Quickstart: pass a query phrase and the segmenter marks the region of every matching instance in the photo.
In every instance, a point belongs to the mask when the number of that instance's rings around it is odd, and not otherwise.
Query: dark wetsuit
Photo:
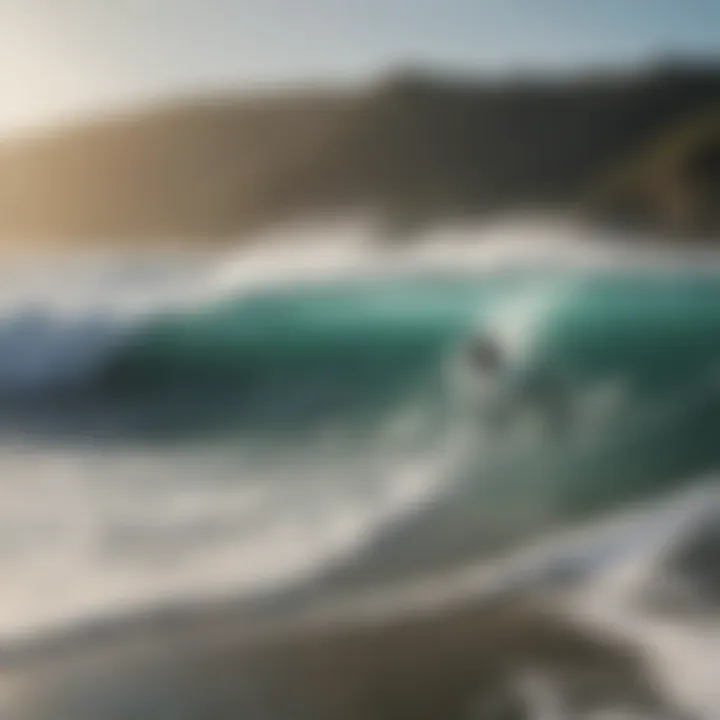
[[[482,338],[471,345],[468,354],[471,366],[484,375],[495,378],[503,389],[501,406],[494,408],[489,419],[497,427],[506,425],[519,413],[523,413],[528,410],[539,412],[553,432],[559,432],[566,426],[568,419],[566,394],[560,386],[557,374],[544,367],[536,365],[519,365],[509,362],[500,346],[488,338]]]
[[[502,350],[496,343],[492,342],[488,339],[483,339],[474,343],[469,349],[468,353],[472,366],[485,373],[496,374],[503,372],[503,368],[505,361]]]

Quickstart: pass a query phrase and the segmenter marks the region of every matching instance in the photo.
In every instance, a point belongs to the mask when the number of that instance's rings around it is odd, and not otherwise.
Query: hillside
[[[720,101],[720,66],[669,66],[634,75],[587,76],[564,81],[531,79],[506,82],[437,77],[430,74],[399,74],[375,86],[353,90],[213,98],[172,104],[22,140],[9,140],[0,147],[0,240],[69,241],[122,238],[218,238],[242,234],[277,222],[328,211],[372,211],[389,237],[428,223],[460,216],[475,217],[520,207],[571,206],[591,198],[597,216],[610,221],[626,216],[605,199],[617,176],[625,174],[625,186],[648,173],[617,169],[650,162],[635,159],[668,131],[703,115],[716,127],[719,116],[707,114]],[[646,226],[666,224],[661,211],[649,210],[641,219]],[[676,223],[678,231],[693,222]]]
[[[716,235],[720,230],[720,101],[714,107],[670,126],[649,141],[600,180],[589,197],[587,208],[591,216],[642,230],[649,229],[672,237],[701,238]]]

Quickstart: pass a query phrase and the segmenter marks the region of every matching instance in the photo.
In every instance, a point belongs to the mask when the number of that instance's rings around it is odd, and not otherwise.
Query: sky
[[[660,55],[720,55],[720,0],[0,0],[0,132],[8,133],[176,95],[184,96],[222,89],[247,89],[260,85],[323,82],[353,82],[378,75],[395,65],[417,65],[495,73],[532,69],[553,71],[641,62]]]

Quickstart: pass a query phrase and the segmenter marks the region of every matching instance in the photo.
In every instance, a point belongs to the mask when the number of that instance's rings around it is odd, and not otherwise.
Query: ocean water
[[[560,226],[518,225],[438,231],[413,248],[382,250],[357,226],[298,230],[244,250],[189,255],[81,256],[8,268],[0,288],[0,643],[4,656],[57,636],[69,637],[117,618],[219,602],[323,606],[325,599],[387,592],[411,604],[438,593],[475,593],[480,586],[532,583],[556,570],[573,571],[584,579],[566,601],[569,611],[656,649],[654,662],[673,696],[707,714],[716,706],[711,658],[720,646],[708,630],[697,643],[696,606],[715,601],[708,567],[664,581],[667,551],[717,507],[714,476],[720,459],[720,267],[714,257],[641,249]],[[500,430],[486,423],[473,372],[463,365],[463,350],[474,338],[488,335],[503,346],[509,367],[538,378],[564,404],[560,425],[551,426],[541,404],[513,400]],[[694,609],[667,626],[627,604],[639,584]],[[415,587],[436,588],[420,595],[402,589]],[[679,679],[675,667],[696,668]]]

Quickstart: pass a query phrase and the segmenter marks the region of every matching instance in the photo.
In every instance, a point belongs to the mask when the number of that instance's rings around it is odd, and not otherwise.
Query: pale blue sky
[[[32,124],[44,124],[75,115],[170,95],[195,93],[209,89],[316,80],[341,81],[376,75],[391,65],[416,63],[491,72],[528,68],[572,69],[589,65],[615,65],[667,53],[720,54],[720,0],[0,0],[0,132]]]

